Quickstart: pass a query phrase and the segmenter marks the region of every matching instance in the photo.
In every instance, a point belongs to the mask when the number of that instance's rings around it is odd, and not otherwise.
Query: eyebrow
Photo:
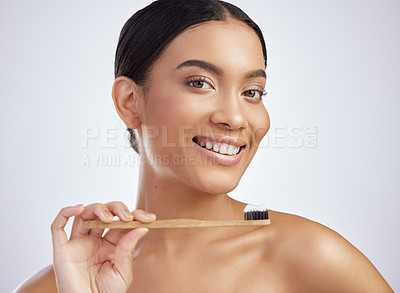
[[[265,71],[260,69],[261,70],[258,70],[251,72],[248,74],[247,74],[245,78],[247,79],[257,77],[262,77],[266,79],[266,73]]]
[[[177,66],[176,70],[186,67],[190,67],[195,66],[214,73],[218,75],[222,75],[223,71],[222,69],[208,62],[200,60],[194,60],[189,60],[185,61]],[[248,79],[256,77],[261,77],[266,78],[266,74],[264,70],[259,69],[246,74],[245,78]]]
[[[221,75],[222,71],[222,69],[208,62],[200,60],[188,60],[180,64],[175,68],[178,69],[185,67],[191,67],[193,66],[201,68],[205,70],[210,71],[218,75]]]

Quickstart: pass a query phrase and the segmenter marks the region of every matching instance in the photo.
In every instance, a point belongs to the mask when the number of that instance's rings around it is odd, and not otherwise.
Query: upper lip
[[[196,142],[201,139],[212,142],[213,143],[223,143],[231,145],[238,147],[242,147],[246,145],[246,143],[242,140],[238,138],[229,136],[212,135],[212,136],[199,135],[193,138]]]

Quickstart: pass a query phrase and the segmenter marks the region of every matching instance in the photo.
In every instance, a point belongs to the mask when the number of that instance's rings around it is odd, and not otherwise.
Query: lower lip
[[[218,164],[223,165],[229,166],[237,164],[240,160],[242,156],[243,150],[240,150],[238,154],[234,155],[226,155],[218,153],[215,152],[202,147],[197,144],[197,143],[193,142],[193,143],[198,151],[204,155],[208,157],[214,162]]]

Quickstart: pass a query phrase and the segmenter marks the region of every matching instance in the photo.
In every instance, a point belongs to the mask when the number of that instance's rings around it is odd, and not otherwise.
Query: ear
[[[119,76],[114,82],[112,90],[112,96],[117,112],[120,117],[129,128],[133,129],[137,129],[141,124],[139,105],[140,95],[142,95],[142,91],[140,86],[136,84],[133,80],[129,78],[124,76]]]

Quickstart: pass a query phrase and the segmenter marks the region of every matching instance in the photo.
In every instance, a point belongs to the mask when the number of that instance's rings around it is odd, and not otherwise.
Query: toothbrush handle
[[[210,227],[226,227],[249,226],[263,226],[271,224],[271,219],[263,220],[250,220],[220,221],[207,221],[203,220],[183,219],[171,219],[167,220],[157,220],[153,222],[149,223],[145,223],[137,221],[126,222],[120,221],[114,221],[110,223],[105,223],[101,221],[85,221],[85,228],[94,229],[101,229],[105,228],[114,229],[125,229],[142,228],[142,227],[151,229],[154,228],[187,228]]]

